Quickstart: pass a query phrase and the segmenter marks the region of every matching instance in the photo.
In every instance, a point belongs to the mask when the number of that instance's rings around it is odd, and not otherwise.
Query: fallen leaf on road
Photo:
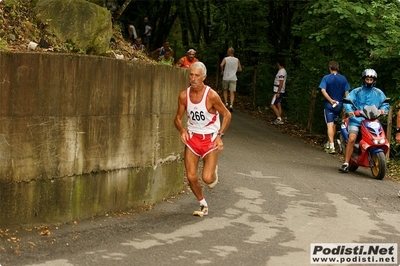
[[[47,230],[42,231],[38,233],[40,236],[50,236],[51,234],[50,230],[47,229]]]

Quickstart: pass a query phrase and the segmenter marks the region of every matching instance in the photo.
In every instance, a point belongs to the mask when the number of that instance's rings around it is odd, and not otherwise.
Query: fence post
[[[387,137],[387,138],[390,144],[391,138],[392,122],[393,112],[393,108],[394,107],[390,106],[388,115],[387,124],[387,131],[386,129],[387,135],[386,133]],[[386,155],[386,156],[387,161],[390,157],[390,149],[389,151]]]
[[[219,80],[221,71],[220,70],[220,66],[218,54],[217,52],[217,60],[216,75],[216,83],[214,88],[216,92],[217,90],[218,92],[219,84]]]
[[[253,78],[253,102],[252,100],[253,108],[257,107],[256,106],[256,101],[257,85],[256,87],[257,79],[257,67],[254,71]]]
[[[314,114],[315,108],[316,92],[316,88],[314,87],[312,91],[310,104],[309,117],[308,122],[307,129],[311,134],[312,130],[312,126]]]

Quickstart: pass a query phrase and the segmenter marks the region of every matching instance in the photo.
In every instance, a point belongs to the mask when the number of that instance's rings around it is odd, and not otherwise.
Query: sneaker
[[[334,147],[326,149],[326,152],[330,154],[335,154],[335,148]]]
[[[201,205],[198,211],[196,211],[192,214],[195,216],[201,216],[199,217],[207,216],[208,214],[208,206]]]
[[[339,171],[345,173],[347,173],[349,168],[349,164],[348,163],[344,163],[341,167],[340,169],[339,167]]]
[[[230,105],[229,110],[231,112],[233,112],[233,107],[234,106]]]
[[[328,142],[324,144],[324,150],[327,151],[328,150],[330,146],[329,147],[329,142]]]
[[[228,102],[227,103],[226,101],[225,106],[228,107]]]
[[[271,123],[277,125],[283,124],[285,123],[281,120],[283,119],[278,119],[278,118]]]
[[[210,184],[208,184],[208,188],[211,189],[215,187],[217,185],[218,181],[218,166],[217,164],[215,171],[215,176],[216,178],[214,182]]]

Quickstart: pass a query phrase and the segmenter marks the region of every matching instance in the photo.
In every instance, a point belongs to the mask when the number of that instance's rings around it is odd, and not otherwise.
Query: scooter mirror
[[[350,104],[352,104],[352,101],[350,99],[346,98],[344,98],[343,101],[343,103]]]
[[[352,104],[352,105],[355,109],[356,111],[357,109],[357,108],[353,101],[347,98],[344,98],[343,101],[343,103],[348,104]]]

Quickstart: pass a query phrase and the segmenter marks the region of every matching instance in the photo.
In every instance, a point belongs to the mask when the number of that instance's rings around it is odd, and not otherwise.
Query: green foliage
[[[5,40],[0,40],[0,50],[9,50],[7,45],[7,41]]]
[[[3,2],[5,3],[4,4],[6,8],[11,8],[19,3],[18,2],[17,0],[7,0]]]
[[[341,0],[315,0],[313,1],[304,1],[294,12],[292,31],[293,36],[300,41],[296,45],[295,58],[297,62],[296,69],[291,73],[297,77],[293,81],[291,89],[298,92],[298,88],[310,88],[317,87],[323,75],[328,74],[328,62],[332,60],[338,61],[341,66],[341,73],[347,77],[352,88],[361,86],[361,72],[368,67],[374,68],[378,73],[378,86],[390,97],[395,97],[399,95],[399,71],[398,62],[400,58],[400,48],[398,44],[400,36],[400,13],[398,12],[400,5],[399,1],[389,0],[368,1],[364,0],[359,1]],[[323,125],[324,120],[320,119],[314,121]]]
[[[325,0],[283,1],[267,0],[228,1],[217,0],[186,1],[151,0],[147,1],[133,1],[124,13],[125,19],[133,18],[139,34],[142,28],[144,16],[148,16],[153,24],[153,47],[159,47],[166,37],[170,40],[175,52],[176,59],[185,54],[186,49],[190,46],[197,48],[197,57],[205,62],[211,75],[216,74],[220,63],[228,47],[234,47],[236,56],[241,60],[243,72],[239,74],[238,92],[250,96],[254,108],[269,106],[274,77],[277,71],[275,57],[282,56],[286,58],[286,69],[288,73],[287,90],[283,105],[285,115],[306,126],[309,118],[311,97],[313,89],[317,91],[315,102],[312,127],[315,132],[325,132],[325,124],[322,113],[323,97],[318,89],[322,77],[327,74],[329,61],[334,60],[340,63],[340,71],[349,81],[351,88],[361,86],[361,74],[364,69],[370,67],[378,72],[378,87],[394,100],[400,98],[400,69],[398,64],[400,57],[400,2],[396,0]]]

